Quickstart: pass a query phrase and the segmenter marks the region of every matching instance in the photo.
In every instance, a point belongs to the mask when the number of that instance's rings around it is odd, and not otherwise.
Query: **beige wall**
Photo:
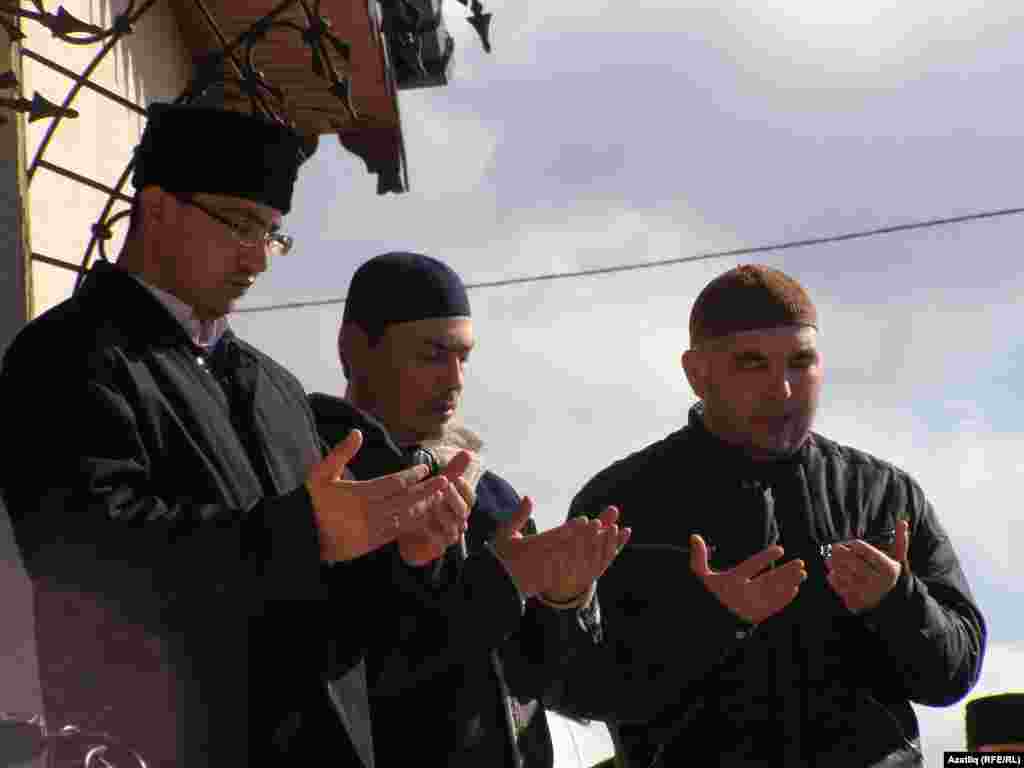
[[[90,80],[141,106],[178,97],[187,80],[189,68],[176,23],[165,0],[159,0],[134,27],[134,31],[115,46],[93,73]],[[103,96],[83,87],[71,106],[79,111],[79,118],[62,120],[43,156],[45,160],[114,188],[145,125],[142,116]],[[29,236],[32,252],[81,265],[95,222],[107,199],[104,193],[41,168],[36,170],[29,187]],[[47,29],[27,20],[22,29],[28,36],[23,45],[73,71],[82,73],[104,45],[71,46],[53,37]],[[31,315],[37,315],[70,295],[76,276],[73,272],[37,261],[31,265]],[[26,57],[23,61],[23,92],[29,99],[34,91],[59,104],[74,84],[72,80]],[[77,17],[101,27],[109,27],[114,17],[126,7],[123,0],[66,0],[61,4]],[[26,126],[27,163],[31,163],[52,120],[41,120]],[[114,258],[126,228],[126,220],[115,225],[108,253]],[[128,206],[116,202],[114,213]]]

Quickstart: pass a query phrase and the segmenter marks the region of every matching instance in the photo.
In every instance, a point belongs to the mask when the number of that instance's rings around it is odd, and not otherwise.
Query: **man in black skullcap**
[[[366,554],[430,524],[458,492],[448,478],[426,479],[421,467],[365,484],[340,478],[361,442],[354,432],[325,457],[304,392],[294,376],[232,333],[225,317],[274,256],[284,255],[292,241],[278,232],[281,216],[288,212],[300,158],[300,140],[290,128],[252,116],[202,107],[154,105],[136,155],[133,221],[117,264],[96,263],[76,295],[29,323],[6,353],[0,384],[3,402],[32,414],[32,425],[2,465],[2,487],[26,566],[34,582],[40,676],[48,721],[104,730],[140,749],[150,766],[311,765],[329,755],[333,765],[373,768],[363,666],[359,666],[361,584],[375,572]]]
[[[421,460],[446,473],[454,455],[469,450],[472,464],[455,482],[462,496],[433,530],[398,538],[406,562],[424,562],[420,569],[399,565],[392,578],[399,590],[380,603],[367,659],[374,741],[381,764],[398,766],[409,762],[409,745],[414,743],[416,764],[457,767],[552,768],[553,750],[541,700],[549,704],[561,662],[578,646],[591,646],[599,629],[593,584],[629,537],[617,528],[617,510],[609,509],[583,527],[578,520],[537,536],[531,519],[531,502],[484,465],[481,439],[455,419],[465,381],[464,370],[475,343],[468,297],[460,277],[444,263],[419,253],[388,253],[369,260],[356,271],[349,290],[339,340],[340,358],[348,383],[344,399],[314,393],[310,398],[322,435],[330,441],[356,427],[367,437],[364,449],[349,466],[357,478],[371,478]],[[455,531],[465,536],[433,563],[419,553]]]
[[[967,703],[965,714],[968,750],[983,752],[995,752],[1024,753],[1024,693],[1006,693],[975,698]]]
[[[698,399],[684,428],[604,469],[573,499],[572,515],[593,515],[610,503],[622,510],[622,523],[635,527],[634,546],[672,545],[676,551],[659,551],[646,572],[636,550],[610,568],[599,591],[606,627],[605,662],[618,666],[622,682],[608,687],[583,674],[575,681],[578,698],[589,699],[594,709],[618,705],[616,739],[628,766],[921,766],[923,760],[912,702],[943,707],[963,697],[979,678],[986,629],[949,539],[916,481],[890,464],[811,431],[824,374],[815,305],[799,283],[776,269],[746,264],[720,275],[701,291],[690,314],[690,348],[681,356],[685,374]]]

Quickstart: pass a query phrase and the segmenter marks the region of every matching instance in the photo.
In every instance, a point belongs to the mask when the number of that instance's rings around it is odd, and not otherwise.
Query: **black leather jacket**
[[[661,765],[923,766],[917,721],[909,702],[946,706],[965,696],[980,675],[986,629],[948,537],[918,485],[905,472],[864,453],[812,434],[795,457],[767,464],[754,462],[704,429],[698,403],[686,427],[603,470],[574,499],[571,515],[596,515],[605,504],[619,504],[625,525],[633,526],[633,557],[619,557],[599,587],[607,641],[601,656],[587,663],[608,665],[617,671],[615,683],[575,692],[574,701],[589,696],[596,711],[612,705],[602,699],[616,696],[618,724],[612,729],[631,766],[648,766],[657,755]],[[784,561],[797,556],[807,562],[808,576],[793,604],[753,629],[743,624],[715,600],[691,574],[685,552],[663,552],[643,554],[644,545],[686,546],[691,533],[700,533],[715,547],[711,567],[724,570],[776,541],[785,547]],[[895,587],[872,612],[851,615],[827,583],[821,546],[852,538],[884,540],[902,518],[910,523],[909,572],[904,569]],[[582,673],[574,684],[584,688],[590,679]]]

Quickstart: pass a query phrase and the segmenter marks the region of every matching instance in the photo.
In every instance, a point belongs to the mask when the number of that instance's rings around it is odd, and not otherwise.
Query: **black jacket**
[[[576,678],[577,695],[600,709],[610,695],[619,697],[617,738],[633,766],[645,766],[661,746],[663,765],[922,766],[918,727],[910,702],[942,707],[963,698],[979,677],[985,642],[985,626],[948,537],[918,485],[907,474],[882,461],[813,433],[793,458],[765,464],[752,462],[704,429],[699,404],[691,412],[689,426],[603,470],[575,498],[570,514],[596,515],[606,503],[620,505],[624,524],[633,526],[632,546],[664,544],[686,547],[691,533],[699,533],[715,547],[712,568],[726,569],[776,541],[786,548],[785,560],[798,557],[806,562],[809,574],[793,604],[752,630],[718,603],[689,570],[686,552],[677,552],[673,568],[665,567],[671,553],[660,552],[645,571],[641,551],[614,563],[599,589],[608,641],[600,661],[617,670],[618,685],[587,688],[587,677]],[[869,613],[852,616],[826,582],[821,545],[853,538],[872,538],[892,531],[900,518],[910,521],[909,573],[905,568],[893,590]]]
[[[353,658],[359,623],[348,617],[348,634],[332,629],[336,647],[328,648],[325,620],[342,572],[321,565],[312,505],[303,481],[323,450],[301,385],[287,371],[228,331],[211,356],[193,345],[178,322],[143,286],[116,268],[100,262],[77,294],[27,325],[8,349],[0,379],[0,403],[24,425],[0,469],[0,480],[21,552],[34,586],[40,675],[48,721],[97,727],[137,746],[153,766],[226,766],[277,758],[290,765],[310,764],[327,747],[342,766],[373,766],[368,723],[359,720],[366,696],[359,666],[333,671],[346,676],[338,712],[332,707],[326,687],[328,657]],[[358,561],[344,571],[357,584]]]
[[[413,569],[396,558],[390,584],[395,590],[377,590],[380,596],[366,654],[375,747],[380,765],[389,766],[408,762],[411,747],[417,764],[427,765],[549,768],[553,763],[552,743],[540,703],[574,645],[591,645],[591,637],[575,624],[575,612],[558,613],[529,600],[524,611],[516,589],[498,559],[484,546],[495,530],[497,517],[519,505],[520,498],[508,483],[489,471],[480,479],[466,537],[467,558],[461,558],[456,545],[431,565]],[[366,479],[399,470],[409,464],[408,454],[396,446],[381,423],[340,399],[317,393],[309,397],[324,441],[332,446],[357,426],[364,434],[364,444],[350,466],[356,477]],[[508,706],[512,696],[525,724],[514,739]]]

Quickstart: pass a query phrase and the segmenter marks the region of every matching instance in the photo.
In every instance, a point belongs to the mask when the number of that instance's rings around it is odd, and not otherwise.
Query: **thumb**
[[[317,480],[322,483],[333,482],[339,478],[348,464],[360,449],[363,439],[362,434],[357,428],[350,431],[344,439],[336,445],[317,467]]]
[[[503,523],[498,527],[497,536],[503,539],[515,538],[519,533],[531,516],[533,509],[533,503],[529,496],[523,498],[517,510],[510,519]]]
[[[699,534],[692,534],[690,538],[690,565],[696,576],[703,577],[709,574],[707,545]]]
[[[900,520],[897,524],[896,528],[895,551],[895,559],[902,563],[907,563],[909,548],[909,523],[905,520]]]
[[[455,457],[451,459],[441,473],[451,481],[463,475],[472,460],[471,455],[465,451],[460,451]]]

